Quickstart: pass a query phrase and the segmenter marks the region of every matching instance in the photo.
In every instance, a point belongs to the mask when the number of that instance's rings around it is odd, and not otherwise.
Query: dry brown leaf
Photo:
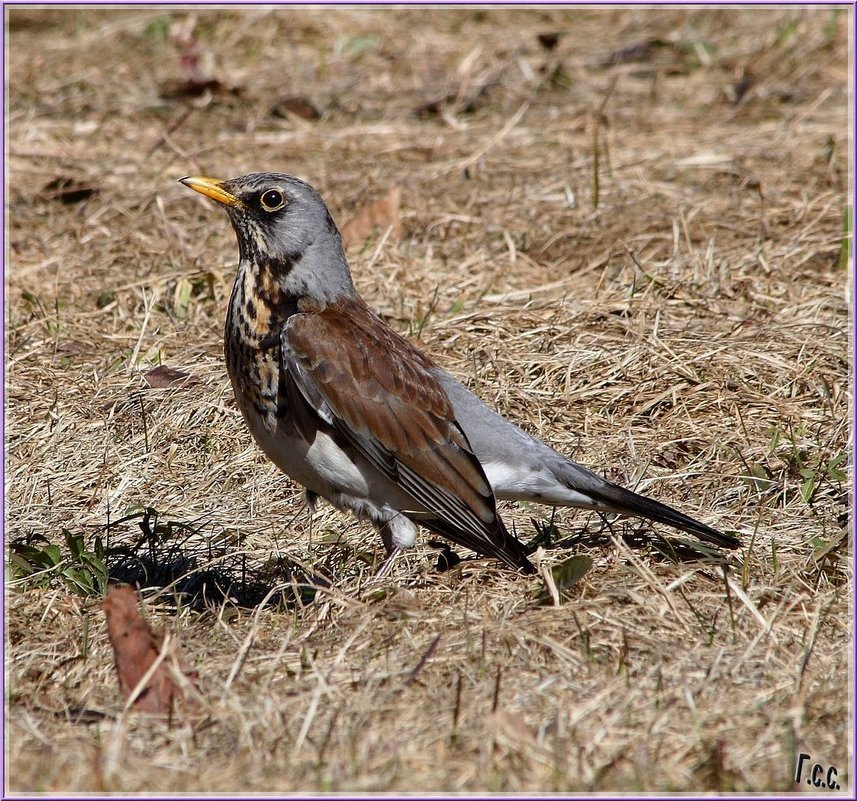
[[[45,185],[41,191],[41,196],[47,199],[69,204],[75,204],[86,200],[98,192],[98,188],[88,182],[79,180],[70,176],[63,175],[55,178]]]
[[[169,100],[199,97],[208,91],[217,92],[226,90],[225,84],[217,78],[198,80],[189,79],[185,80],[166,80],[161,83],[159,93],[161,98]]]
[[[551,31],[537,34],[537,39],[540,45],[546,50],[551,51],[555,50],[559,42],[560,38],[564,35],[562,31]]]
[[[144,376],[150,387],[155,388],[165,388],[177,386],[185,386],[199,383],[199,378],[193,375],[180,370],[163,365],[159,365],[146,372]]]
[[[392,226],[391,237],[396,239],[400,236],[401,228],[399,209],[401,197],[401,187],[394,187],[385,196],[378,200],[364,205],[357,214],[350,219],[341,227],[341,234],[344,247],[348,248],[354,245],[363,243],[376,227],[385,228]]]
[[[62,339],[57,342],[56,347],[56,353],[64,355],[83,355],[92,352],[94,346],[90,343],[75,339]]]
[[[109,638],[113,650],[117,674],[123,695],[127,699],[160,656],[162,642],[139,612],[137,593],[130,586],[113,586],[108,588],[107,596],[102,605],[106,618]],[[172,674],[173,665],[179,660],[165,658],[155,669],[145,686],[131,705],[135,710],[159,714],[169,714],[182,693]],[[193,681],[197,676],[179,663],[180,670]]]
[[[501,83],[496,70],[487,70],[474,78],[463,80],[458,88],[431,99],[420,104],[413,109],[413,113],[420,117],[443,116],[448,110],[458,114],[472,114],[487,104],[492,90]]]
[[[300,95],[289,95],[281,98],[272,105],[271,110],[271,114],[276,117],[287,118],[292,115],[308,120],[317,120],[321,118],[322,112],[316,104],[308,97]]]

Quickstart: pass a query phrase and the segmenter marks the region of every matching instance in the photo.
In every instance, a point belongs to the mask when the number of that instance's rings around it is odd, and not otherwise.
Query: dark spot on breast
[[[287,251],[283,253],[282,258],[272,259],[268,260],[264,267],[272,274],[282,281],[289,274],[297,263],[301,260],[303,253],[299,251]]]
[[[256,315],[256,306],[252,298],[248,298],[245,307],[247,316],[252,319],[255,319]]]
[[[280,347],[280,337],[278,333],[272,333],[261,337],[258,342],[258,349],[265,351]]]

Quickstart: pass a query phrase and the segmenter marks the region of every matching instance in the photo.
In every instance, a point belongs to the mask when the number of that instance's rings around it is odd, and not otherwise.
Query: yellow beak
[[[223,181],[216,179],[205,177],[186,176],[178,180],[179,182],[192,189],[220,203],[231,207],[242,206],[243,202],[237,197],[223,188]]]

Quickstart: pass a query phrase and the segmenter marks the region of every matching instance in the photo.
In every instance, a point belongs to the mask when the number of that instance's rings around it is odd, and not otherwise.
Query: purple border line
[[[324,7],[328,6],[359,7],[381,11],[386,7],[405,9],[410,7],[465,9],[471,7],[511,7],[519,9],[557,7],[565,8],[632,7],[742,7],[747,9],[769,7],[811,7],[851,9],[849,113],[850,159],[848,199],[852,213],[850,259],[848,297],[851,304],[851,364],[850,387],[855,389],[854,355],[857,350],[853,291],[857,285],[853,241],[853,210],[855,206],[854,168],[857,163],[857,147],[855,143],[854,92],[856,87],[854,46],[857,41],[857,11],[854,3],[830,2],[826,0],[805,0],[799,3],[764,0],[748,3],[741,0],[724,0],[714,3],[697,0],[638,3],[621,0],[602,0],[598,2],[565,2],[554,0],[531,3],[502,0],[491,2],[480,0],[465,3],[436,0],[401,3],[373,2],[308,2],[304,0],[293,2],[248,3],[238,1],[213,4],[198,0],[176,3],[154,3],[143,0],[126,0],[122,3],[65,0],[49,3],[3,0],[0,4],[3,8],[3,88],[4,110],[2,171],[4,198],[8,196],[6,189],[7,133],[6,78],[8,74],[6,39],[6,8],[109,8],[119,11],[136,7],[175,9],[202,7],[212,10],[237,8],[241,6]],[[386,799],[443,798],[493,799],[564,798],[615,797],[608,793],[476,795],[453,795],[423,792],[411,795],[336,793],[318,794],[296,793],[291,794],[205,795],[209,799],[244,797],[304,799],[319,798],[382,798]],[[0,770],[3,778],[2,799],[15,799],[72,797],[78,799],[146,798],[155,801],[195,797],[190,793],[153,795],[137,794],[50,794],[38,793],[15,795],[7,793],[5,732],[8,709],[6,702],[6,647],[5,630],[6,608],[4,591],[0,624],[4,666],[2,681],[4,712],[2,726],[4,747],[0,759]],[[0,423],[3,445],[3,463],[0,470],[3,480],[3,515],[0,521],[0,542],[5,550],[6,475],[5,402],[6,374],[5,341],[7,326],[7,266],[9,213],[4,202],[3,215],[4,245],[2,254],[3,284],[0,293],[3,303],[3,335],[0,339],[0,354],[3,366],[3,382],[0,392],[3,402],[3,414]],[[855,714],[855,668],[857,653],[852,635],[850,671],[851,730],[849,776],[853,799],[856,766],[854,748],[857,737]],[[835,798],[844,796],[833,794],[792,793],[777,795],[762,794],[728,794],[731,799],[779,798],[790,799]],[[853,435],[857,428],[857,412],[852,395],[851,417],[852,429],[852,504],[857,495],[857,460],[853,443]],[[708,793],[678,793],[673,796],[688,799],[718,797]],[[655,792],[643,795],[621,795],[628,799],[649,799],[659,797]],[[857,609],[857,591],[852,578],[852,619]],[[853,512],[851,522],[852,544],[857,533]],[[856,565],[852,554],[852,568]]]

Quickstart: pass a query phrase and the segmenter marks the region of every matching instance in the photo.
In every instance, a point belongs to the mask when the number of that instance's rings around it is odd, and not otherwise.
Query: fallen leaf
[[[376,227],[384,229],[392,226],[391,237],[398,238],[401,232],[401,226],[399,212],[399,207],[401,196],[401,187],[394,187],[385,196],[378,200],[363,206],[358,213],[346,222],[340,229],[344,247],[348,248],[354,245],[363,243]]]
[[[475,78],[466,81],[455,91],[451,91],[423,103],[413,108],[413,113],[423,118],[444,114],[448,110],[461,114],[472,114],[482,107],[489,97],[491,90],[500,84],[498,72],[486,71]]]
[[[651,61],[658,49],[669,49],[674,50],[675,46],[669,41],[658,39],[652,39],[636,43],[612,52],[602,60],[601,66],[606,67],[629,63],[642,63]]]
[[[560,39],[563,35],[563,32],[557,31],[552,32],[547,32],[538,34],[537,37],[539,43],[544,49],[551,51],[556,48]]]
[[[593,561],[589,556],[583,555],[576,555],[551,568],[558,589],[561,593],[569,589],[582,579],[585,574],[593,567]]]
[[[78,180],[69,176],[58,176],[43,187],[40,194],[47,199],[69,204],[81,203],[99,191],[92,185]]]
[[[166,80],[160,85],[159,92],[160,97],[167,100],[198,97],[209,91],[214,92],[226,90],[224,85],[218,78],[197,79],[182,80]]]
[[[550,574],[545,576],[547,588],[540,592],[537,600],[539,604],[544,605],[552,604],[560,606],[562,596],[567,596],[567,591],[582,579],[593,566],[593,560],[587,555],[576,555],[550,568]]]
[[[121,690],[125,698],[129,698],[160,656],[163,639],[155,634],[151,627],[139,614],[137,593],[131,587],[113,585],[108,588],[107,596],[102,605],[106,618],[109,638],[114,654],[115,665]],[[176,667],[194,683],[198,675],[181,664],[177,654],[168,654],[157,666],[132,704],[134,710],[159,714],[171,714],[175,704],[182,696],[181,689],[175,680],[173,671]]]
[[[176,386],[187,386],[199,383],[199,378],[193,375],[165,365],[159,365],[146,372],[144,376],[150,387],[155,388],[166,388]]]
[[[57,341],[56,348],[56,353],[66,355],[83,355],[92,352],[94,348],[93,344],[74,339],[65,339]]]
[[[322,112],[312,100],[304,96],[290,95],[281,98],[272,105],[271,112],[272,116],[287,118],[292,115],[308,120],[317,120],[321,118]]]

